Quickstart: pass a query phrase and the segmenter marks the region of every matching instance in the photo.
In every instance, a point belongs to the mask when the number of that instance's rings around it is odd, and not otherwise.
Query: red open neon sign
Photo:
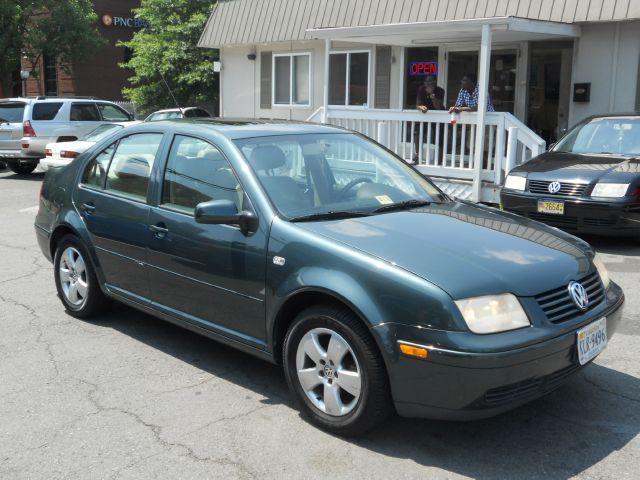
[[[418,61],[416,62],[411,62],[409,65],[409,76],[436,76],[437,72],[438,62]]]

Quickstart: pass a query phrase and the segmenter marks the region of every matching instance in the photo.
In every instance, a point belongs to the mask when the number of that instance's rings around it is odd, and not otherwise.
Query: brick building
[[[40,79],[30,77],[26,84],[26,95],[68,96],[93,96],[110,100],[122,100],[122,90],[132,72],[120,67],[119,63],[126,61],[131,52],[122,46],[118,46],[118,42],[131,39],[133,33],[145,24],[142,20],[135,19],[132,10],[140,6],[140,0],[94,0],[94,9],[98,17],[98,30],[108,43],[90,58],[72,65],[68,73],[53,59],[45,57],[40,60]],[[21,69],[30,70],[30,64],[24,61]]]

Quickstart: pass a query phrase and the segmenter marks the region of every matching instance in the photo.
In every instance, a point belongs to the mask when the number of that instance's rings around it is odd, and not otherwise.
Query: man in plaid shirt
[[[455,104],[449,110],[457,112],[462,111],[477,111],[479,94],[478,87],[476,83],[475,76],[472,74],[465,74],[462,79],[461,86],[462,87],[459,92]],[[487,111],[491,112],[495,111],[489,96],[487,96]]]

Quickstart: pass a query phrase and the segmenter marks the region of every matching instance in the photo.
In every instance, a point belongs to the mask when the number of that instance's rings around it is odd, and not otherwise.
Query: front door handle
[[[85,203],[81,204],[81,210],[88,214],[90,214],[94,212],[96,208],[94,204],[91,202],[87,203]]]
[[[169,231],[168,229],[164,223],[160,223],[158,224],[149,226],[149,230],[154,233],[154,235],[158,238],[162,238],[166,236],[166,235]]]

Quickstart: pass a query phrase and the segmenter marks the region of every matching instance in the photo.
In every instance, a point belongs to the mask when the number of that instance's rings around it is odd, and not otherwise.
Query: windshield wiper
[[[410,200],[381,206],[373,210],[373,213],[377,213],[395,210],[399,210],[408,209],[414,208],[422,206],[427,206],[431,204],[431,202],[426,200],[421,200],[413,199]]]
[[[356,211],[330,211],[326,212],[316,213],[294,217],[289,220],[292,222],[300,222],[320,220],[328,220],[348,218],[357,217],[361,217],[370,216],[370,213],[366,212]]]

